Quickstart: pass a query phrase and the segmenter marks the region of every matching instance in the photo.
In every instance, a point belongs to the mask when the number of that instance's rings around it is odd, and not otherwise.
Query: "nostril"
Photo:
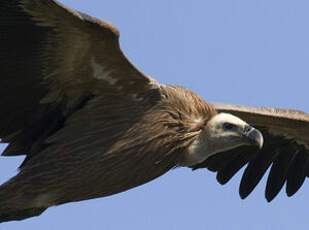
[[[248,125],[246,125],[244,128],[244,133],[248,133],[254,128]]]

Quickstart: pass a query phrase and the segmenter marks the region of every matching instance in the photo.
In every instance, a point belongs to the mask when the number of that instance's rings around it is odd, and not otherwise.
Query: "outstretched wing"
[[[110,98],[105,100],[113,100],[114,95],[121,96],[126,100],[117,100],[121,109],[121,103],[129,103],[140,100],[146,93],[150,94],[151,90],[155,91],[158,87],[155,82],[138,71],[127,59],[120,50],[118,38],[119,34],[116,28],[106,23],[84,14],[67,8],[54,0],[1,0],[0,5],[0,123],[0,136],[3,142],[10,142],[9,146],[2,155],[32,154],[41,148],[42,144],[47,137],[62,128],[66,119],[77,110],[81,109],[91,100],[100,97]],[[113,112],[117,113],[118,106],[113,106]]]
[[[194,167],[195,168],[206,167],[213,171],[217,172],[217,180],[222,184],[227,183],[243,166],[247,165],[242,177],[239,190],[241,198],[245,198],[250,194],[261,179],[269,167],[271,166],[270,172],[268,176],[265,194],[267,200],[270,201],[278,194],[286,182],[286,192],[289,197],[295,194],[302,185],[306,177],[309,176],[309,114],[299,111],[282,109],[264,108],[259,108],[221,104],[214,104],[215,108],[220,112],[226,112],[234,114],[260,130],[264,136],[264,145],[261,151],[257,151],[257,149],[247,147],[243,147],[230,151],[219,154]]]

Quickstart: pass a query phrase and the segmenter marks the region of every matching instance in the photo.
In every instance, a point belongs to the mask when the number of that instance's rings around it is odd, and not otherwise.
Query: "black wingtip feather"
[[[265,197],[268,202],[270,202],[275,198],[282,188],[286,180],[289,168],[293,161],[295,157],[295,149],[294,151],[293,148],[283,145],[276,151],[281,153],[280,154],[274,161],[271,168],[267,181],[265,192]]]
[[[259,182],[263,176],[270,165],[272,160],[275,156],[275,154],[269,154],[269,153],[272,149],[272,147],[268,146],[268,147],[264,149],[258,154],[256,158],[249,162],[249,163],[247,167],[244,172],[243,177],[242,177],[239,189],[239,193],[241,198],[244,199],[250,194]]]
[[[224,168],[219,171],[218,170],[217,176],[216,178],[219,183],[223,185],[227,183],[246,163],[251,159],[252,159],[257,152],[255,151],[246,151],[248,150],[247,148],[243,148],[239,154],[235,154],[235,158],[231,160],[228,164],[226,164]]]
[[[293,163],[289,169],[288,176],[287,175],[286,193],[289,197],[294,195],[300,188],[304,182],[304,181],[306,177],[306,171],[308,163],[308,154],[306,151],[302,150],[303,151],[298,152]]]

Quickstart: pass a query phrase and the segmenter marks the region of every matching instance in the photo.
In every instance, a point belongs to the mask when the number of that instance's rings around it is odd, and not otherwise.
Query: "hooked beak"
[[[263,146],[264,141],[262,133],[257,129],[254,128],[250,126],[246,126],[243,132],[244,139],[245,138],[249,145],[253,145],[258,147],[260,150]]]

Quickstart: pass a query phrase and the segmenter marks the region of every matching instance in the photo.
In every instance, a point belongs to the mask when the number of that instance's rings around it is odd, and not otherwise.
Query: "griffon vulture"
[[[53,0],[1,0],[0,5],[0,134],[3,143],[10,143],[2,155],[7,156],[26,154],[26,158],[20,167],[19,173],[0,187],[0,221],[19,220],[38,215],[51,206],[115,194],[143,184],[162,175],[171,169],[182,166],[189,167],[193,169],[204,168],[217,172],[217,180],[224,185],[241,168],[247,164],[240,185],[240,196],[245,199],[258,183],[267,169],[271,165],[266,188],[266,198],[269,202],[276,196],[286,182],[286,195],[291,196],[300,188],[309,172],[309,115],[300,111],[278,109],[258,108],[208,103],[190,90],[175,86],[161,84],[146,76],[133,66],[120,50],[118,39],[120,33],[112,25],[68,8]]]

